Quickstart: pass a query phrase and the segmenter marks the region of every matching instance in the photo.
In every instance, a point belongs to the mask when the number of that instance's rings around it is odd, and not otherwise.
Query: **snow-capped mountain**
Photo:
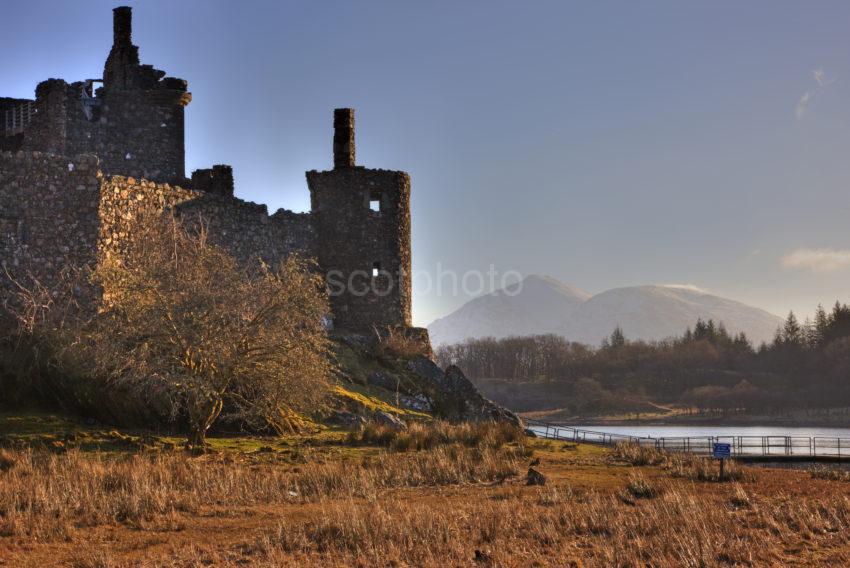
[[[628,339],[656,340],[680,335],[700,318],[722,322],[730,333],[744,332],[755,344],[772,339],[775,330],[782,322],[781,318],[760,309],[716,296],[692,287],[647,285],[612,289],[593,296],[550,277],[532,275],[525,278],[518,293],[516,285],[472,300],[454,312],[431,323],[428,329],[434,345],[455,343],[470,338],[555,333],[574,341],[596,345],[619,325]]]

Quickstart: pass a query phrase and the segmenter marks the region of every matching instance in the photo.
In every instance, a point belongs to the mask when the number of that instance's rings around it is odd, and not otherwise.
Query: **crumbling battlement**
[[[231,166],[219,165],[194,171],[190,180],[185,178],[184,109],[191,99],[185,80],[166,77],[162,71],[140,63],[138,49],[132,42],[131,8],[120,7],[113,10],[113,43],[101,78],[68,83],[61,79],[48,79],[37,86],[34,100],[0,98],[0,115],[4,120],[0,141],[0,264],[16,273],[30,273],[48,284],[64,266],[94,263],[104,255],[114,254],[133,238],[132,221],[141,215],[169,213],[191,222],[204,221],[211,241],[224,247],[243,263],[261,260],[273,265],[294,253],[316,258],[329,286],[333,325],[338,329],[361,332],[411,326],[410,178],[405,172],[363,168],[356,165],[354,109],[334,110],[333,170],[306,173],[311,199],[311,214],[281,210],[270,216],[266,207],[234,198],[234,175]]]
[[[86,153],[98,155],[102,169],[105,173],[128,175],[155,180],[181,183],[185,177],[184,123],[184,108],[191,100],[186,81],[165,76],[165,72],[140,64],[137,47],[131,44],[131,10],[125,6],[113,10],[114,27],[112,48],[105,64],[103,79],[91,79],[70,83],[60,79],[49,79],[37,85],[33,104],[25,107],[26,100],[10,101],[1,107],[4,120],[4,140],[0,149],[38,151],[71,156]],[[13,141],[5,119],[29,109],[22,128],[15,128]]]

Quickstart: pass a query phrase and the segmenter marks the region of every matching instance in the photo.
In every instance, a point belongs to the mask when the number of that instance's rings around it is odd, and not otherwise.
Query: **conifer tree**
[[[787,317],[782,330],[783,343],[788,346],[799,347],[803,345],[803,330],[792,310]]]

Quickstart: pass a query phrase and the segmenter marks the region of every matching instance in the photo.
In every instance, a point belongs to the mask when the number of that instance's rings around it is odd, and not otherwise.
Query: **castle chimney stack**
[[[334,164],[335,169],[355,167],[355,138],[354,109],[350,108],[334,109],[334,137],[333,142]]]
[[[113,9],[113,40],[115,46],[124,45],[131,45],[132,23],[132,7],[122,6]]]

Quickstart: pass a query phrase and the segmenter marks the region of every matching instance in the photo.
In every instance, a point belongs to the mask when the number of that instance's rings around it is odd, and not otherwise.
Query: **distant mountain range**
[[[469,301],[456,311],[431,323],[428,327],[434,345],[449,344],[473,338],[554,333],[573,341],[597,345],[619,325],[628,339],[658,340],[680,335],[700,318],[722,322],[730,333],[745,332],[754,344],[771,340],[782,319],[765,311],[742,303],[712,295],[692,287],[651,285],[617,288],[593,295],[547,276],[531,275],[524,279],[518,292],[517,284]]]

